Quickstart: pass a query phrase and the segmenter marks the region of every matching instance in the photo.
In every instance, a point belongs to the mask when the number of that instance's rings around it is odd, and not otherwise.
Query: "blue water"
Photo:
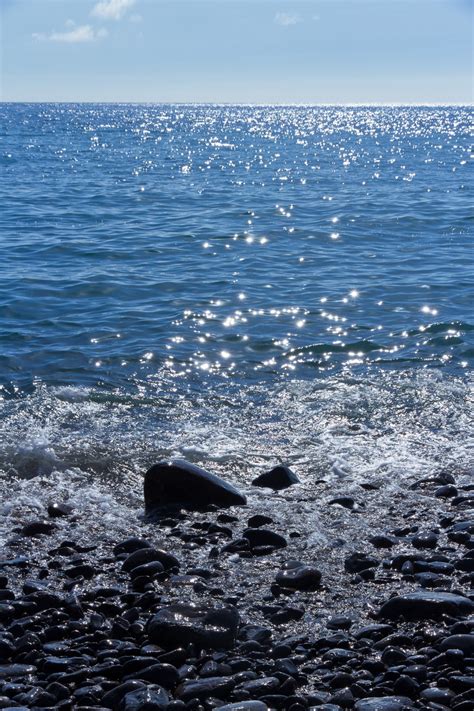
[[[85,473],[139,471],[158,455],[180,454],[202,462],[237,462],[246,471],[268,458],[298,461],[303,474],[311,475],[305,460],[311,451],[330,466],[359,472],[402,440],[430,450],[404,449],[403,465],[428,469],[444,457],[465,466],[469,389],[474,350],[472,219],[472,107],[266,107],[162,105],[5,104],[0,107],[1,135],[0,385],[3,400],[2,467],[10,478],[54,473],[72,467]],[[373,432],[359,452],[353,438],[342,447],[340,428]]]

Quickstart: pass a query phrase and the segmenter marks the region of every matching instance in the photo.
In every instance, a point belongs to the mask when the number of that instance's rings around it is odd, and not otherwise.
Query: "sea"
[[[262,508],[291,500],[291,489],[271,500],[250,486],[253,478],[279,462],[295,470],[306,492],[349,490],[373,480],[389,496],[402,496],[413,481],[445,470],[469,484],[473,473],[472,367],[474,358],[474,302],[472,106],[305,106],[3,103],[0,107],[0,528],[6,540],[15,524],[43,514],[49,501],[67,501],[97,530],[129,529],[143,511],[142,479],[148,467],[164,458],[185,458],[229,479]]]

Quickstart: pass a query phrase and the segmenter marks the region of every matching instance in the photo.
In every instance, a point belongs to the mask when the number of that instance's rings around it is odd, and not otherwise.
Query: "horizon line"
[[[284,102],[253,102],[231,101],[159,101],[151,100],[147,101],[113,100],[11,100],[0,99],[0,104],[84,104],[129,105],[167,105],[190,106],[215,106],[274,107],[278,106],[285,107],[401,107],[448,107],[452,106],[465,107],[474,107],[474,101],[446,102],[405,102],[401,101],[387,102]]]

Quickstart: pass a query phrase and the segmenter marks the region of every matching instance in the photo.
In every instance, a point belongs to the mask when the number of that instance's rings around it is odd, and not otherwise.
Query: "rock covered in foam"
[[[199,509],[211,504],[223,507],[246,504],[246,498],[235,487],[209,472],[184,460],[174,460],[157,463],[145,473],[144,489],[145,509],[147,515],[161,509],[172,507],[179,507],[189,509]]]

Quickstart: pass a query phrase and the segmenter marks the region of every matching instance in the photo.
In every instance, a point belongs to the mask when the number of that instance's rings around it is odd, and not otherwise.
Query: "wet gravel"
[[[471,710],[474,703],[474,521],[472,488],[445,472],[413,484],[412,491],[422,491],[424,505],[417,510],[410,507],[410,494],[390,504],[390,515],[376,518],[371,488],[360,486],[357,496],[339,494],[320,505],[336,521],[346,521],[340,517],[368,516],[367,537],[353,542],[352,552],[336,544],[324,556],[308,543],[311,532],[304,524],[291,482],[280,505],[288,510],[279,518],[275,508],[235,507],[224,510],[212,505],[203,511],[175,511],[154,521],[136,520],[129,538],[89,535],[81,514],[63,501],[52,501],[41,519],[25,521],[13,531],[0,559],[0,709],[117,709],[121,711],[240,709],[263,711],[267,708],[299,710],[315,707],[328,711],[353,708],[358,711],[410,709]]]

